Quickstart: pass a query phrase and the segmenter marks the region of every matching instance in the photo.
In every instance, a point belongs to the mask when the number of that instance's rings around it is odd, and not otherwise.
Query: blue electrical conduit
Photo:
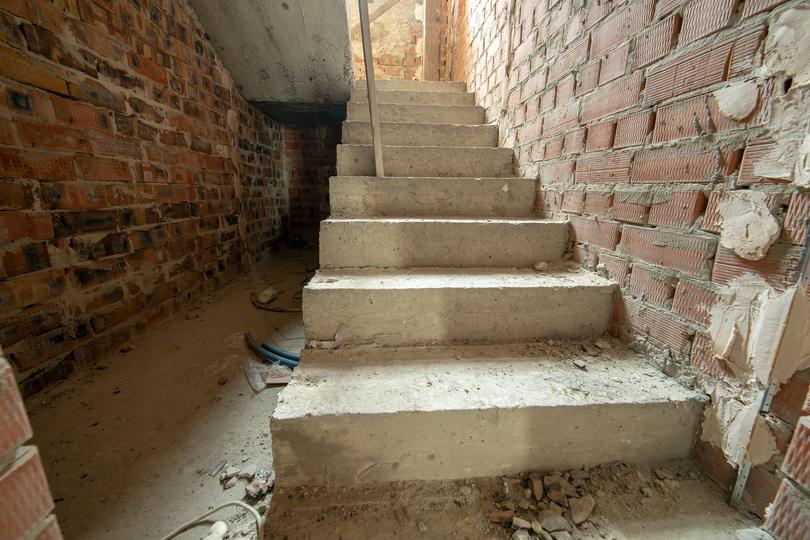
[[[289,352],[269,343],[261,343],[260,347],[278,356],[284,357],[297,362],[300,361],[299,355]]]
[[[244,334],[246,343],[250,349],[258,355],[264,360],[273,363],[278,363],[294,369],[300,363],[296,360],[278,355],[264,348],[256,343],[249,331]]]

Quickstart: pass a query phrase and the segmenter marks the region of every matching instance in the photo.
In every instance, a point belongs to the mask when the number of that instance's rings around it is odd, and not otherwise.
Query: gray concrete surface
[[[384,145],[397,146],[441,146],[496,147],[498,130],[496,125],[431,124],[400,122],[382,122],[381,127],[381,139]],[[342,127],[342,143],[347,144],[371,144],[370,124],[366,122],[344,121]]]
[[[280,487],[325,485],[330,486],[402,480],[435,480],[507,474],[530,470],[565,470],[619,460],[640,463],[688,457],[693,443],[704,397],[683,387],[633,352],[616,345],[609,356],[589,357],[576,344],[569,346],[438,347],[426,349],[384,349],[308,351],[273,414],[274,455]],[[573,364],[574,359],[588,364],[585,372]]]
[[[334,340],[339,327],[345,326],[356,341],[369,341],[381,345],[397,345],[470,342],[497,343],[518,342],[548,337],[600,336],[608,327],[615,283],[587,271],[538,273],[532,270],[447,269],[383,270],[320,270],[304,289],[303,302],[306,337],[315,340]]]
[[[560,260],[567,250],[569,241],[568,222],[536,219],[424,218],[387,218],[341,219],[331,218],[320,223],[320,268],[378,267],[401,268],[415,267],[498,268],[531,268],[536,262]]]
[[[330,198],[331,216],[336,217],[412,216],[482,217],[528,217],[534,215],[534,201],[536,181],[530,178],[488,178],[392,177],[380,178],[364,176],[332,177],[330,181]]]
[[[477,106],[457,105],[400,104],[396,103],[379,103],[378,109],[381,122],[420,122],[434,124],[480,124],[484,122],[485,112],[483,108]],[[369,121],[369,109],[367,103],[350,102],[347,106],[347,120],[352,121]]]
[[[459,177],[505,177],[514,176],[513,153],[509,148],[480,148],[429,146],[383,146],[383,155],[386,176],[436,176]],[[352,145],[342,144],[337,146],[337,175],[342,176],[367,176],[375,174],[373,159],[373,148],[369,145]]]

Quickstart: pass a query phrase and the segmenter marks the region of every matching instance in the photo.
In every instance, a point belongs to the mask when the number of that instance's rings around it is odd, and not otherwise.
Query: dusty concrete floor
[[[301,313],[273,313],[254,309],[249,300],[250,291],[272,285],[282,293],[274,306],[299,306],[295,296],[309,268],[316,267],[316,256],[309,251],[274,255],[248,275],[242,276],[184,313],[154,327],[133,341],[134,350],[104,359],[98,369],[78,373],[65,382],[32,398],[27,404],[53,492],[62,529],[67,540],[159,538],[183,522],[227,500],[241,499],[244,493],[241,483],[225,492],[218,480],[206,474],[220,462],[255,464],[265,469],[272,466],[268,421],[280,390],[271,388],[253,394],[242,372],[243,350],[234,335],[248,329],[258,338],[269,339],[294,352],[303,346]],[[487,521],[500,480],[491,478],[457,482],[439,482],[328,491],[296,490],[276,492],[268,526],[271,538],[509,538],[512,532]],[[666,496],[640,501],[635,483],[618,480],[597,508],[596,535],[581,538],[614,538],[624,540],[724,539],[751,523],[725,505],[723,494],[710,482],[696,473]],[[472,495],[458,497],[461,484],[472,485]],[[202,538],[205,528],[186,533],[182,538]],[[249,521],[236,519],[240,527]],[[234,518],[233,511],[221,515]]]
[[[312,252],[273,254],[250,274],[241,276],[191,309],[151,328],[132,342],[133,350],[103,359],[99,369],[78,373],[52,389],[34,396],[27,404],[54,498],[61,527],[67,539],[112,539],[157,538],[191,518],[224,501],[243,498],[242,483],[224,492],[218,480],[206,474],[220,461],[253,463],[268,470],[272,464],[268,423],[280,389],[269,388],[255,395],[243,375],[241,340],[229,348],[235,334],[249,329],[257,339],[272,338],[278,345],[297,352],[303,345],[302,313],[275,313],[254,309],[249,298],[250,291],[271,285],[282,293],[274,306],[301,306],[293,297],[306,277],[305,268],[315,268],[317,258]],[[191,532],[183,538],[195,538]]]

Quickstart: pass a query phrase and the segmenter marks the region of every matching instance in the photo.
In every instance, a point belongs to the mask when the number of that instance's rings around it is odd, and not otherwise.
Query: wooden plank
[[[441,16],[442,0],[425,0],[424,34],[423,69],[423,80],[439,80],[441,60]]]

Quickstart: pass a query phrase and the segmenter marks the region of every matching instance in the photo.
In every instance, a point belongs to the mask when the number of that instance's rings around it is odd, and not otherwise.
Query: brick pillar
[[[23,444],[32,437],[32,431],[12,369],[0,352],[0,502],[0,535],[5,540],[60,540],[62,536],[55,516],[51,514],[54,504],[37,448]]]

